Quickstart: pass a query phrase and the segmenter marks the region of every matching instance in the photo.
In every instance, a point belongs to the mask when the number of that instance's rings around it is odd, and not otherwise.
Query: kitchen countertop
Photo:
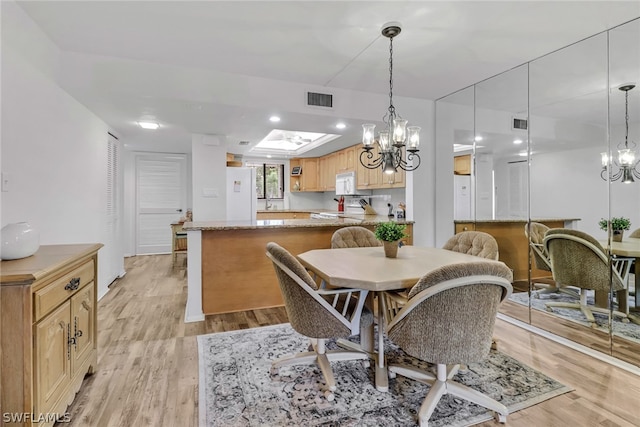
[[[277,219],[246,221],[202,221],[188,222],[184,224],[183,230],[188,231],[204,230],[202,231],[221,230],[248,229],[283,228],[305,228],[334,226],[339,227],[353,225],[375,225],[384,222],[388,222],[391,218],[381,215],[349,214],[342,214],[333,218],[290,219]],[[313,210],[288,210],[288,212],[328,213],[333,211]],[[401,220],[397,223],[404,224],[413,224],[414,221]]]
[[[528,219],[505,218],[503,219],[480,219],[476,220],[472,219],[462,220],[454,220],[454,224],[467,223],[514,223],[512,222],[524,223],[528,222]],[[542,222],[565,221],[563,222],[572,221],[579,221],[581,218],[532,218],[531,221],[534,222]]]

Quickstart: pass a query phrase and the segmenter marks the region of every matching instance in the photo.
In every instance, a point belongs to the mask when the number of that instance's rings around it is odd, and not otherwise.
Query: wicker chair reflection
[[[529,245],[534,257],[534,264],[537,269],[547,271],[551,274],[551,263],[548,252],[544,245],[544,238],[546,234],[550,229],[548,226],[537,222],[531,222],[530,225],[525,223],[524,230],[525,235],[529,241]],[[533,296],[538,297],[543,294],[554,293],[565,293],[575,297],[579,297],[579,291],[573,288],[558,286],[553,280],[552,283],[544,283],[536,282],[532,284],[536,289]]]
[[[610,275],[609,257],[598,241],[587,233],[578,230],[568,229],[551,229],[544,238],[544,244],[549,254],[554,279],[559,286],[571,285],[580,289],[580,301],[575,303],[565,302],[549,302],[545,304],[548,311],[553,311],[553,308],[565,308],[580,309],[592,327],[597,327],[593,312],[609,315],[610,309],[592,306],[587,304],[588,290],[607,292],[627,289],[628,278],[633,258],[615,257],[611,259],[612,266]],[[623,322],[629,322],[628,313],[612,310],[611,312],[614,316],[621,317]]]
[[[431,385],[419,411],[419,426],[427,426],[430,417],[444,394],[450,394],[495,411],[499,421],[504,423],[508,414],[507,407],[488,396],[453,380],[461,365],[482,361],[489,353],[498,306],[512,291],[512,274],[510,269],[501,263],[478,262],[445,266],[422,277],[411,289],[408,302],[388,324],[387,333],[390,340],[395,343],[407,354],[423,361],[436,364],[436,375],[411,364],[389,364],[389,371],[393,377],[397,374]]]
[[[326,350],[325,343],[326,339],[343,338],[359,334],[360,328],[373,329],[373,315],[364,305],[367,290],[340,289],[320,291],[316,283],[298,260],[285,249],[273,242],[268,242],[266,255],[272,260],[279,283],[290,323],[294,330],[310,339],[312,350],[295,355],[282,357],[272,361],[272,372],[283,366],[317,363],[323,374],[327,388],[324,394],[328,401],[333,400],[336,384],[330,361],[363,360],[366,367],[369,363],[369,356],[366,352],[349,350]]]
[[[382,244],[375,236],[375,234],[369,229],[359,226],[347,226],[339,229],[333,233],[331,240],[331,248],[343,248],[366,247],[370,247],[381,246]]]

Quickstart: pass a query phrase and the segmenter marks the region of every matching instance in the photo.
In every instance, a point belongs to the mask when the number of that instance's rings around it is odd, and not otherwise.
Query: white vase
[[[39,232],[26,222],[21,222],[17,223],[12,223],[7,225],[0,230],[0,255],[2,260],[13,260],[27,257],[32,255],[39,249]]]

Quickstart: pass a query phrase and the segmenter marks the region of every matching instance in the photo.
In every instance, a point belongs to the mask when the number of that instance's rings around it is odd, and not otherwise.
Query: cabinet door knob
[[[64,289],[67,290],[72,291],[78,289],[80,282],[80,278],[72,278],[68,284],[67,285],[66,284]]]

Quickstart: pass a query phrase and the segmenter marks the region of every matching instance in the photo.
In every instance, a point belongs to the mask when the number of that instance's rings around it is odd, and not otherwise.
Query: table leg
[[[640,257],[635,258],[634,276],[635,274],[635,306],[629,309],[636,312],[640,311]]]
[[[385,322],[384,315],[385,310],[384,305],[385,304],[383,294],[382,292],[378,292],[378,304],[377,308],[378,326],[378,350],[376,359],[375,376],[375,385],[377,390],[383,392],[388,392],[388,374],[384,351],[384,326]]]

